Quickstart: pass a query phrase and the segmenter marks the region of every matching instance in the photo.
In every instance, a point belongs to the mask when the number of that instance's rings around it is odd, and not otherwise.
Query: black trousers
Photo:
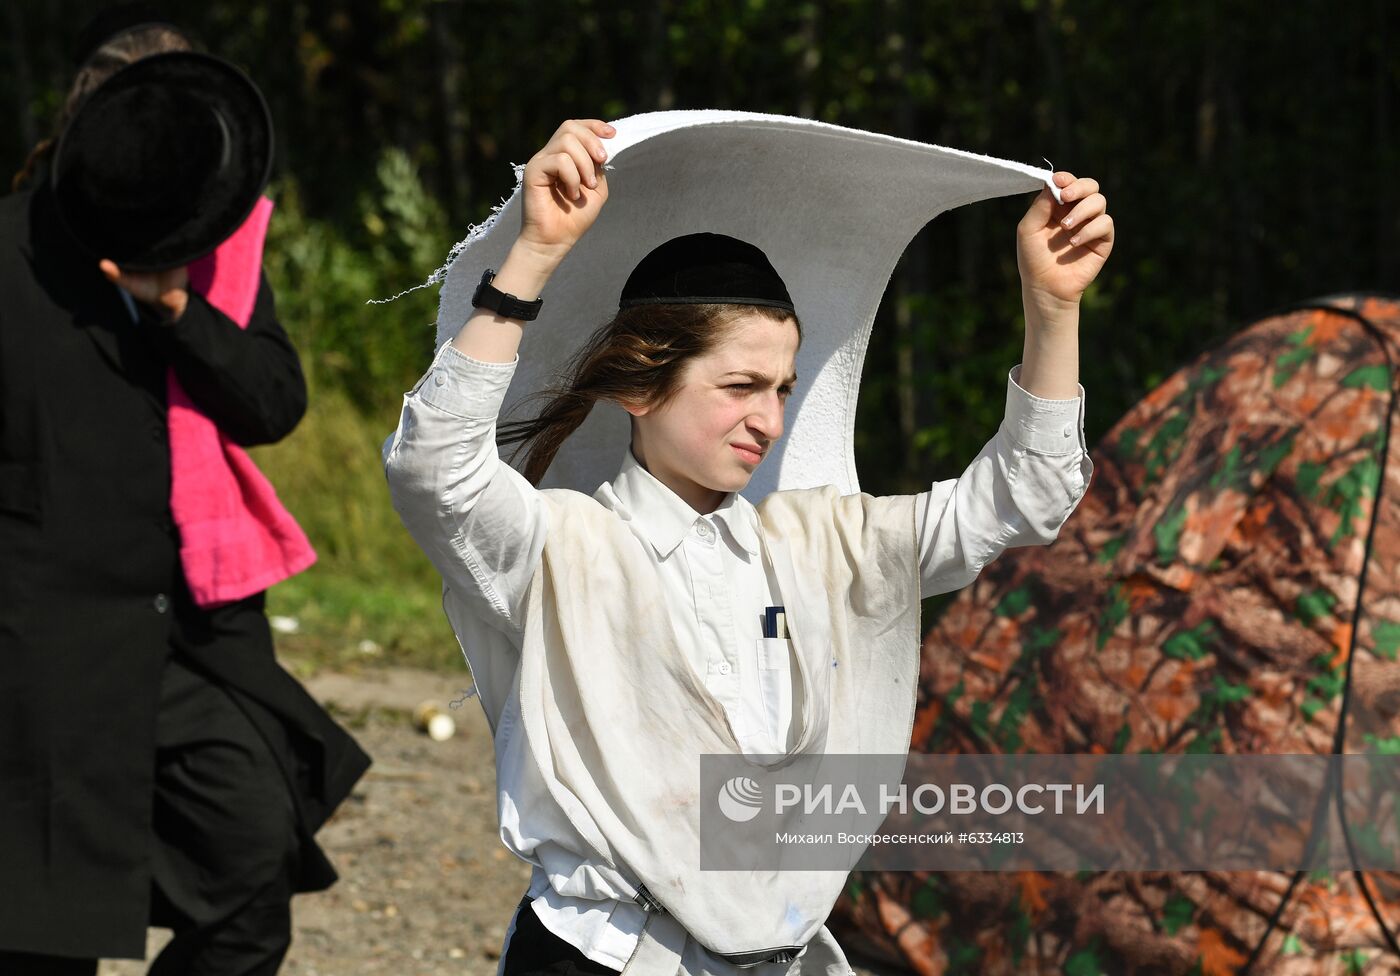
[[[590,960],[574,947],[548,930],[533,911],[528,894],[517,908],[512,932],[506,947],[502,976],[534,976],[539,973],[554,976],[614,976],[619,971]]]
[[[226,691],[173,649],[162,676],[156,740],[157,749],[151,847],[152,883],[151,925],[173,929],[174,936],[147,971],[152,976],[272,976],[279,968],[291,941],[290,903],[298,849],[294,804],[273,750]],[[92,976],[98,961],[0,952],[0,973],[11,976]],[[290,753],[286,743],[280,743],[282,756]]]

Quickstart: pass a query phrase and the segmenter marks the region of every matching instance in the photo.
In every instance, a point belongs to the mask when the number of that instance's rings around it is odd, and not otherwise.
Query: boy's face
[[[793,368],[800,338],[792,320],[779,321],[751,313],[735,320],[713,350],[684,364],[676,395],[662,407],[626,408],[636,417],[632,449],[642,466],[700,513],[712,512],[727,493],[744,488],[761,461],[783,432],[785,402],[797,379]]]

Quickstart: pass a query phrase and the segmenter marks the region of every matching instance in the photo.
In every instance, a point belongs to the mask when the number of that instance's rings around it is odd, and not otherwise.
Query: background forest
[[[1245,322],[1286,304],[1340,290],[1400,288],[1400,151],[1395,115],[1400,87],[1399,7],[1386,0],[1263,2],[1056,0],[777,2],[770,0],[659,0],[646,4],[569,0],[208,0],[179,10],[209,50],[242,65],[266,93],[277,126],[276,209],[266,262],[283,323],[299,347],[313,392],[310,414],[287,442],[254,452],[322,555],[317,567],[273,590],[269,609],[300,624],[282,643],[306,662],[395,659],[452,667],[460,658],[440,609],[437,576],[399,525],[385,491],[378,446],[395,426],[402,396],[429,362],[437,291],[424,288],[386,306],[365,303],[418,284],[513,185],[512,173],[565,117],[615,117],[664,108],[727,108],[798,115],[1059,168],[1100,179],[1119,233],[1114,257],[1084,301],[1082,370],[1090,445],[1143,393]],[[1014,197],[965,208],[932,222],[911,244],[893,278],[870,344],[858,421],[857,458],[867,492],[911,491],[958,474],[999,423],[1008,368],[1018,362],[1022,338],[1013,231],[1027,200]],[[69,54],[76,31],[101,3],[90,0],[7,0],[0,11],[0,170],[12,174],[51,125],[73,73]]]

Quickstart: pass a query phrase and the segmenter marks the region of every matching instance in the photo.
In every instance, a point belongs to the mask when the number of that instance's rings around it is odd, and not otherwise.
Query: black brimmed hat
[[[211,55],[177,51],[143,58],[115,73],[88,97],[61,136],[52,164],[52,184],[60,216],[74,237],[97,258],[109,258],[128,271],[154,271],[180,266],[212,251],[243,223],[269,180],[273,143],[270,114],[260,91],[238,67]]]

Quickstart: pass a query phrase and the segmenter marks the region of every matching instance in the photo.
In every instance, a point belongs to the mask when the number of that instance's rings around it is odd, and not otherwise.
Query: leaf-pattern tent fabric
[[[1131,409],[1092,452],[1097,476],[1054,545],[1008,551],[950,604],[926,635],[912,752],[989,753],[1400,753],[1400,438],[1391,438],[1400,360],[1400,297],[1355,294],[1330,297],[1264,318],[1180,371]],[[1003,973],[1326,974],[1400,972],[1400,955],[1376,918],[1400,932],[1400,874],[1350,871],[1330,874],[1230,873],[854,873],[829,925],[850,949],[924,974]]]

